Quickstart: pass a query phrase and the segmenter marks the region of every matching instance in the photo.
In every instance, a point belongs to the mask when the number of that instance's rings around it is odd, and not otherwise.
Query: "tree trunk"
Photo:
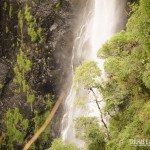
[[[110,139],[110,135],[108,129],[108,128],[104,120],[102,111],[100,107],[95,93],[93,89],[91,87],[90,90],[93,94],[95,98],[96,104],[98,108],[100,113],[101,121],[106,129],[106,131],[108,139]]]

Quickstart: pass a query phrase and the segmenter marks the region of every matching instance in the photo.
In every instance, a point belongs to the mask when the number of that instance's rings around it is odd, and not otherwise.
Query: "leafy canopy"
[[[91,61],[85,61],[87,62],[83,62],[83,64],[76,69],[74,80],[76,86],[79,87],[81,85],[86,88],[89,89],[87,88],[91,88],[95,86],[96,82],[96,78],[100,77],[101,73],[101,72],[96,63],[97,62]]]
[[[55,139],[52,143],[51,149],[50,147],[49,150],[77,150],[76,146],[72,144],[66,144],[61,141],[61,139]]]

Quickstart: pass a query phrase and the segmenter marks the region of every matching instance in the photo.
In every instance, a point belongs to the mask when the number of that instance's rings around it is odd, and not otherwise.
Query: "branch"
[[[110,117],[113,117],[108,110],[107,112]]]
[[[97,101],[98,103],[103,102],[102,99],[101,101]],[[95,101],[97,100],[92,100],[94,101],[89,101],[89,103]]]
[[[101,118],[101,121],[106,129],[107,134],[108,138],[109,140],[110,138],[110,137],[109,133],[108,128],[104,120],[102,111],[100,107],[95,93],[93,89],[91,87],[90,89],[92,92],[95,98],[96,104],[99,110]]]

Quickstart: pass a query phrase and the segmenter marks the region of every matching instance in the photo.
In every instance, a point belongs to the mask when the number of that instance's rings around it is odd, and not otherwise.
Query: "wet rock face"
[[[7,6],[5,6],[5,1],[2,0],[0,3],[0,21],[1,19],[0,26],[0,58],[6,58],[11,59],[13,53],[14,56],[15,52],[15,48],[17,43],[17,23],[18,25],[17,18],[17,12],[15,11],[12,12],[11,16],[9,14],[10,3],[7,4]],[[16,2],[12,2],[13,8],[17,10],[18,10],[19,6],[18,5]],[[10,18],[10,17],[14,16],[12,17],[14,18]]]
[[[30,56],[33,62],[33,75],[35,80],[30,81],[32,86],[33,85],[37,84],[36,89],[37,91],[41,92],[45,91],[55,93],[53,94],[58,94],[64,83],[64,78],[68,79],[67,78],[68,71],[70,68],[70,63],[72,52],[73,39],[72,20],[72,7],[71,2],[66,0],[62,1],[57,0],[53,0],[50,2],[47,0],[43,1],[37,0],[32,8],[32,15],[36,18],[38,25],[42,28],[45,41],[41,44],[36,44],[40,46],[34,46],[36,45],[31,43],[28,36],[24,36],[24,40],[29,47],[33,48],[38,47],[40,50],[39,55],[35,56],[34,52],[31,52]],[[16,59],[16,54],[18,50],[17,43],[20,39],[18,32],[18,11],[23,8],[26,3],[30,6],[30,1],[23,1],[18,0],[14,1],[9,1],[7,4],[7,8],[4,9],[5,1],[3,1],[0,5],[1,16],[0,17],[1,21],[0,26],[0,59],[6,58],[8,62],[15,63]],[[10,19],[9,13],[11,4],[13,8],[12,15]],[[44,58],[46,62],[46,65],[43,65],[42,61]]]
[[[0,127],[0,136],[5,129],[5,126],[3,125],[2,120],[4,118],[8,108],[13,109],[18,106],[21,114],[30,121],[34,115],[26,101],[26,95],[23,93],[18,94],[13,91],[19,86],[14,83],[15,74],[13,70],[17,63],[17,55],[19,52],[19,48],[18,43],[20,43],[21,39],[20,31],[18,21],[18,14],[19,10],[23,10],[27,3],[31,8],[31,13],[34,18],[36,18],[36,26],[42,28],[43,43],[36,42],[32,42],[27,32],[27,24],[23,20],[23,40],[25,47],[23,50],[25,52],[28,48],[31,52],[26,54],[28,59],[32,62],[32,67],[30,71],[26,74],[25,79],[31,89],[36,97],[36,101],[33,105],[33,109],[39,110],[39,114],[43,114],[45,110],[45,105],[39,97],[48,94],[54,95],[55,96],[54,100],[57,99],[62,89],[66,92],[68,88],[68,83],[70,79],[70,65],[72,53],[73,41],[74,38],[73,33],[74,19],[73,15],[74,15],[72,0],[50,0],[36,0],[33,6],[32,1],[28,0],[3,0],[0,4],[0,70]],[[33,134],[33,130],[30,135],[28,132],[27,139]],[[33,125],[29,126],[32,130]],[[38,53],[35,51],[38,50]]]
[[[1,69],[0,76],[0,82],[1,84],[5,84],[8,71],[8,69],[7,65],[6,65],[2,63],[0,63],[0,71]]]
[[[37,5],[36,12],[35,14],[36,18],[41,18],[40,22],[39,23],[43,30],[45,36],[45,40],[44,44],[42,48],[41,55],[38,62],[39,64],[39,72],[43,72],[43,74],[39,75],[39,73],[35,73],[38,74],[37,79],[42,80],[43,84],[38,82],[39,86],[38,90],[47,91],[49,88],[49,91],[55,94],[57,93],[58,94],[66,82],[65,79],[67,79],[68,75],[68,71],[70,68],[70,64],[72,52],[73,39],[72,24],[72,10],[71,2],[67,1],[65,1],[61,2],[59,8],[55,8],[59,1],[53,1],[53,4],[48,1],[44,3],[42,2],[41,1],[40,5]],[[40,66],[40,62],[43,58],[43,56],[44,56],[46,60],[47,66]]]
[[[66,85],[63,85],[67,82],[63,79],[67,79],[68,75],[68,72],[70,72],[70,65],[72,52],[73,40],[72,18],[73,20],[72,16],[71,3],[68,1],[63,1],[60,6],[61,8],[55,14],[53,11],[49,14],[48,14],[44,17],[40,17],[45,19],[42,20],[42,27],[46,26],[45,31],[46,39],[45,52],[47,56],[47,59],[49,67],[49,74],[51,74],[50,78],[55,82],[56,88],[56,90],[59,94],[59,91]],[[53,79],[51,78],[54,77]]]

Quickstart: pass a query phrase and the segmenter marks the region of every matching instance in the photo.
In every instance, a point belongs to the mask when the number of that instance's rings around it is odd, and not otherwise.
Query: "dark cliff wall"
[[[57,0],[43,0],[45,1],[37,0],[32,1],[28,0],[4,0],[0,2],[0,75],[0,144],[0,148],[5,149],[12,147],[15,149],[21,149],[27,140],[34,134],[35,128],[40,126],[44,120],[45,115],[58,97],[62,89],[67,93],[68,86],[68,82],[70,79],[69,70],[71,69],[70,64],[72,52],[73,40],[73,26],[74,22],[73,17],[74,13],[73,8],[72,1],[65,0],[61,1]],[[8,127],[5,120],[9,118],[7,114],[9,108],[12,115],[17,115],[12,111],[18,108],[21,115],[28,120],[28,128],[24,132],[19,122],[15,125],[14,130],[20,132],[24,135],[22,142],[18,143],[15,139],[15,133],[12,138],[12,140],[8,132]],[[35,149],[44,149],[45,145],[49,145],[50,140],[46,141],[38,140],[36,143]],[[52,135],[47,134],[47,137],[52,137]],[[36,120],[40,120],[38,126]],[[24,66],[20,66],[21,62]],[[22,81],[19,81],[19,76]]]

